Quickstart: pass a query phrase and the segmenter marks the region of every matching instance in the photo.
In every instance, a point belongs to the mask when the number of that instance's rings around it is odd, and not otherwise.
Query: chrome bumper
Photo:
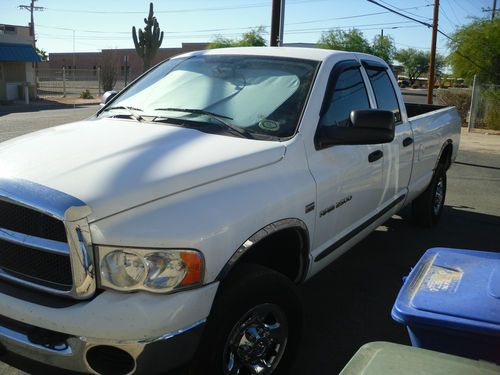
[[[18,330],[4,326],[0,326],[0,344],[8,351],[29,359],[59,368],[85,373],[96,374],[103,374],[107,372],[99,369],[92,360],[88,360],[87,352],[91,349],[107,348],[111,347],[123,351],[123,355],[129,354],[132,366],[128,370],[124,370],[122,374],[144,374],[163,373],[183,365],[190,361],[194,355],[203,331],[205,319],[177,331],[167,333],[155,339],[136,341],[114,341],[103,339],[94,339],[83,337],[70,336],[56,344],[51,344],[39,342],[35,342],[25,330],[31,327],[23,323],[17,322],[24,329]],[[57,335],[57,332],[46,331]],[[38,329],[31,326],[32,329]]]

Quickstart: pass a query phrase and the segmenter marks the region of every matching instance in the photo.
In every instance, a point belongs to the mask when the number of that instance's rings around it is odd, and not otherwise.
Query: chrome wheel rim
[[[439,213],[441,209],[444,202],[444,181],[443,177],[440,177],[436,185],[435,194],[434,193],[433,211],[435,216],[439,215]]]
[[[285,314],[281,308],[275,304],[266,303],[257,306],[248,311],[233,327],[226,342],[224,349],[223,365],[225,375],[243,375],[252,374],[265,375],[272,374],[277,367],[284,354],[288,338],[288,322]]]

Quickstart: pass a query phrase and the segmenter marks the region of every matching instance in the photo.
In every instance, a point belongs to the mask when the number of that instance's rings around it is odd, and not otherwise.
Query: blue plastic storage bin
[[[475,359],[482,359],[500,364],[500,253],[444,248],[432,248],[425,253],[405,281],[392,310],[392,318],[407,326],[412,345],[418,347]]]

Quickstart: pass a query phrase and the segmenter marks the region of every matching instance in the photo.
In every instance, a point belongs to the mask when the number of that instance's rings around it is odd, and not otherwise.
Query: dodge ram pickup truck
[[[116,95],[108,97],[104,106],[90,119],[29,134],[0,144],[0,344],[9,352],[56,367],[91,374],[163,373],[182,366],[197,374],[286,374],[299,341],[302,316],[296,287],[325,267],[405,206],[412,203],[415,222],[431,227],[441,217],[446,191],[446,172],[458,153],[461,120],[455,108],[405,104],[391,70],[382,59],[365,54],[315,49],[263,47],[199,51],[174,57],[157,65]]]

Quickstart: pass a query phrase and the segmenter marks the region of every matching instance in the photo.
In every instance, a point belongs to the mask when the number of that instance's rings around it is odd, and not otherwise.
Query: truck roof
[[[200,55],[205,54],[210,55],[214,54],[221,55],[258,55],[295,58],[322,61],[335,54],[345,54],[345,51],[331,50],[316,48],[292,47],[231,47],[227,48],[211,49],[192,52],[181,55],[182,56]]]

